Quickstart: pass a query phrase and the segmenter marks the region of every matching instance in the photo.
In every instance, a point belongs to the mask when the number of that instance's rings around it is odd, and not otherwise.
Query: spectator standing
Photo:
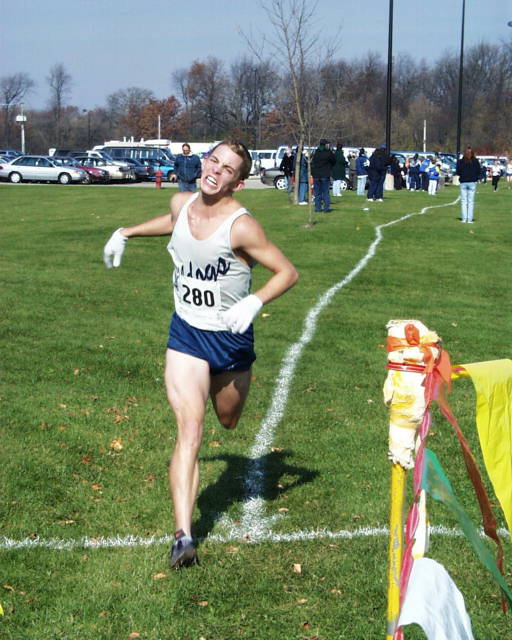
[[[315,211],[327,213],[331,211],[330,204],[330,181],[332,170],[336,160],[333,152],[329,147],[329,142],[325,139],[321,139],[318,146],[313,155],[311,163],[311,171],[314,183],[314,189]]]
[[[429,183],[428,169],[430,165],[431,160],[429,157],[425,157],[421,162],[419,170],[420,178],[421,190],[428,191],[428,181]]]
[[[200,159],[196,154],[192,154],[190,146],[187,142],[182,145],[182,153],[176,156],[174,168],[174,177],[178,180],[179,190],[181,192],[196,192],[196,180],[201,176],[201,163]]]
[[[284,173],[286,180],[286,187],[289,194],[292,189],[292,179],[294,171],[295,165],[295,158],[290,147],[287,147],[279,168]]]
[[[417,153],[410,159],[409,166],[409,186],[410,190],[416,191],[421,189],[420,176],[420,161]]]
[[[348,157],[349,177],[350,188],[354,189],[356,188],[357,174],[356,163],[357,157],[355,153],[351,153]]]
[[[497,191],[498,185],[499,180],[502,174],[502,167],[500,162],[499,159],[496,159],[491,169],[492,185],[495,192]]]
[[[402,190],[402,173],[400,165],[398,159],[394,154],[391,157],[390,169],[393,176],[393,184],[395,190]]]
[[[474,204],[476,188],[481,172],[481,167],[471,147],[469,145],[464,152],[463,156],[457,162],[455,174],[459,176],[461,201],[461,221],[465,223],[473,224],[474,208]]]
[[[368,200],[371,201],[371,200],[381,202],[383,201],[383,191],[385,178],[390,161],[385,145],[383,145],[379,148],[374,150],[369,160],[368,175],[369,179]]]
[[[438,186],[438,183],[440,176],[439,166],[436,164],[434,159],[432,159],[431,163],[427,171],[429,179],[428,190],[428,195],[436,195],[437,190]]]
[[[349,163],[346,160],[341,142],[337,142],[336,150],[334,154],[335,158],[335,163],[332,170],[333,184],[333,196],[338,197],[342,197],[341,188],[342,180],[346,178],[346,169]]]
[[[307,151],[303,150],[301,157],[300,164],[299,180],[298,205],[306,205],[308,202],[308,160]]]
[[[509,158],[506,165],[506,178],[508,185],[508,189],[512,189],[512,158]]]
[[[360,148],[358,157],[356,160],[357,187],[357,196],[365,196],[365,191],[366,183],[368,175],[368,170],[367,170],[369,162],[365,152],[365,148]]]

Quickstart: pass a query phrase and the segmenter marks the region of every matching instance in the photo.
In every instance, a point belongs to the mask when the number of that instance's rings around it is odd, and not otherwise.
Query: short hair
[[[229,139],[225,139],[217,144],[212,148],[211,153],[221,146],[224,145],[228,146],[234,153],[240,157],[242,161],[242,165],[240,169],[240,179],[244,180],[249,177],[252,165],[252,158],[245,144],[239,141]]]
[[[182,151],[184,147],[189,147],[187,148],[191,149],[190,144],[186,142],[182,144]]]

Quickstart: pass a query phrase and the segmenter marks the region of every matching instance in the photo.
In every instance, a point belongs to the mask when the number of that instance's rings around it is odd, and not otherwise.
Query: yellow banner
[[[496,495],[503,510],[509,530],[512,534],[512,360],[507,359],[466,364],[461,365],[470,375],[476,390],[476,422],[484,461]]]

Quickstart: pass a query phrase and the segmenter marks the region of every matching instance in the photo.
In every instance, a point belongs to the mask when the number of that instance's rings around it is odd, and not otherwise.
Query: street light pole
[[[389,0],[389,18],[388,41],[388,52],[387,75],[387,88],[386,111],[386,144],[388,155],[391,151],[391,122],[392,100],[392,51],[393,29],[393,0]]]
[[[20,114],[16,116],[16,122],[20,122],[21,134],[21,150],[22,154],[25,154],[25,130],[24,125],[27,119],[23,112],[23,103],[21,103],[20,106],[21,113]]]
[[[457,119],[456,158],[459,159],[461,148],[461,136],[462,114],[463,67],[464,38],[465,16],[465,0],[462,0],[462,11],[461,32],[460,49],[459,72],[458,102]]]

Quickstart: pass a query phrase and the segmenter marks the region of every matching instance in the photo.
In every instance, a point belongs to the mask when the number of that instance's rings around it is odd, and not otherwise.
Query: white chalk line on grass
[[[441,205],[432,205],[375,227],[376,236],[365,255],[345,277],[322,294],[316,303],[307,314],[301,336],[287,351],[277,379],[270,407],[262,423],[249,456],[249,467],[243,482],[246,496],[239,525],[234,523],[225,513],[216,526],[226,533],[212,533],[207,537],[212,540],[227,541],[244,539],[252,542],[269,540],[278,541],[287,539],[287,535],[292,536],[291,540],[312,539],[316,536],[347,538],[361,536],[361,531],[373,531],[372,529],[359,529],[355,532],[322,533],[321,529],[316,532],[299,532],[295,534],[279,534],[271,532],[271,526],[282,514],[264,517],[265,502],[261,496],[265,471],[262,458],[270,451],[276,429],[282,419],[287,403],[290,387],[298,360],[304,348],[312,339],[315,333],[319,315],[328,305],[337,292],[352,281],[366,266],[374,256],[377,248],[382,239],[382,229],[397,224],[417,215],[422,215],[431,209],[453,206],[460,200],[458,198],[452,202]],[[146,546],[153,544],[168,544],[172,537],[148,538],[129,536],[124,538],[83,538],[79,540],[56,540],[26,539],[18,541],[0,537],[0,549],[43,547],[58,549],[71,549],[77,547],[103,548],[107,547]],[[387,529],[378,528],[374,530],[379,533],[387,532]]]
[[[270,451],[275,431],[283,416],[286,408],[290,387],[297,363],[305,346],[311,341],[315,333],[319,315],[329,304],[336,293],[352,281],[367,265],[374,256],[377,248],[383,237],[382,229],[400,223],[414,216],[425,214],[430,209],[442,208],[457,205],[458,199],[446,204],[427,206],[419,211],[410,213],[375,227],[375,238],[365,255],[345,277],[322,294],[315,305],[309,311],[305,319],[302,333],[298,341],[291,346],[285,356],[277,379],[271,405],[262,423],[249,456],[249,467],[244,482],[246,496],[242,509],[241,524],[234,528],[226,514],[218,521],[218,526],[227,531],[240,531],[240,526],[246,535],[253,539],[267,535],[270,527],[281,514],[276,514],[269,517],[264,516],[265,502],[262,497],[263,481],[265,472],[263,458]]]
[[[44,539],[37,537],[18,540],[12,539],[6,537],[0,538],[0,550],[7,551],[34,549],[44,549],[62,551],[71,551],[77,549],[105,549],[128,548],[141,548],[162,545],[168,545],[174,540],[172,535],[144,537],[129,535],[124,537],[103,537],[95,538],[85,537],[78,539],[60,539],[56,538]],[[309,530],[278,534],[269,532],[254,539],[239,536],[227,536],[216,534],[208,536],[208,541],[225,543],[234,542],[247,544],[290,542],[300,542],[314,540],[354,540],[372,537],[389,536],[389,527],[363,527],[353,530],[342,530],[333,532],[325,529]],[[464,537],[463,531],[456,528],[449,528],[441,526],[430,526],[430,534],[435,536],[452,537]],[[501,528],[497,533],[503,538],[510,538],[510,534],[507,529]],[[486,535],[481,527],[479,534],[483,539]]]

